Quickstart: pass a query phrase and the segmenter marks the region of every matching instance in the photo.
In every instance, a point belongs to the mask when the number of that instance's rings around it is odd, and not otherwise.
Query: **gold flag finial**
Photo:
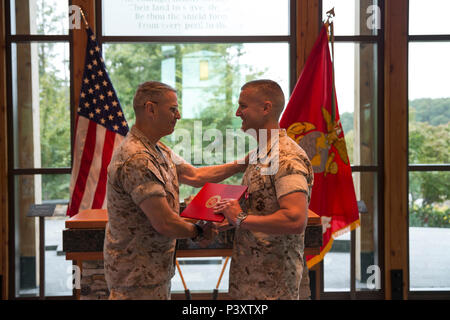
[[[326,12],[327,18],[327,19],[324,23],[327,29],[327,34],[330,41],[331,31],[331,30],[333,23],[332,19],[335,17],[334,6],[333,8]]]
[[[327,16],[327,23],[331,22],[330,21],[330,19],[335,17],[334,6],[332,9],[326,12]]]

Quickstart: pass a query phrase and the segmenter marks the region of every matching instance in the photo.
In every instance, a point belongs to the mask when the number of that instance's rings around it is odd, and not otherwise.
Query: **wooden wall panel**
[[[316,40],[319,34],[319,30],[321,21],[319,17],[319,0],[297,0],[297,24],[296,28],[297,40],[297,68],[296,73],[298,78]],[[321,284],[320,279],[321,267],[321,263],[314,266],[311,270],[315,272],[315,278],[316,282],[313,285],[315,289],[315,296],[311,298],[318,300],[320,297],[320,292]]]
[[[79,98],[81,87],[82,78],[84,69],[84,62],[87,39],[84,22],[82,18],[81,25],[81,29],[74,29],[72,33],[73,37],[73,76],[74,82],[72,90],[73,97],[75,114],[79,103]],[[95,35],[95,0],[72,0],[72,5],[77,5],[81,7],[85,14],[89,24]]]
[[[297,0],[297,70],[297,77],[299,76],[314,44],[318,36],[320,23],[319,14],[319,0]]]
[[[16,45],[16,49],[17,71],[16,84],[20,91],[15,100],[17,107],[17,119],[14,123],[15,133],[14,142],[20,145],[15,155],[18,168],[33,168],[40,165],[40,133],[39,124],[40,112],[38,67],[39,63],[37,45],[25,42]],[[36,285],[36,276],[30,276],[31,270],[38,267],[39,262],[36,221],[26,216],[30,207],[37,202],[39,189],[35,187],[41,177],[33,175],[21,175],[14,177],[17,182],[15,196],[17,204],[14,208],[14,213],[17,217],[16,225],[18,232],[14,246],[18,249],[20,270],[29,270],[20,274],[20,285],[31,286]],[[21,22],[16,24],[16,34],[32,34],[37,32],[36,15],[37,9],[36,4],[27,0],[15,0],[15,18]]]
[[[7,299],[8,289],[8,173],[7,150],[7,122],[6,89],[6,67],[5,20],[5,0],[1,0],[0,3],[0,275],[3,280],[3,285],[0,289],[1,295],[3,299]]]
[[[408,0],[398,0],[394,1],[385,1],[385,13],[386,17],[385,30],[385,134],[385,183],[384,187],[385,207],[385,277],[386,299],[391,299],[391,270],[403,270],[403,298],[407,299],[408,287],[408,207],[407,198],[408,194],[407,185],[407,157],[408,153],[407,146],[407,111],[408,99],[407,95],[408,59]]]

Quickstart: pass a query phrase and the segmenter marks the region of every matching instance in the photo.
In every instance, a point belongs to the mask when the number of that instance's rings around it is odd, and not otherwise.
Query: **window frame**
[[[409,6],[410,4],[408,0],[408,6],[407,10],[408,22],[407,49],[407,56],[406,56],[408,68],[406,70],[407,74],[406,79],[408,102],[406,109],[407,129],[407,139],[406,143],[407,149],[407,197],[405,200],[407,207],[407,253],[408,286],[407,291],[408,299],[418,300],[425,299],[447,299],[450,295],[450,291],[446,290],[411,290],[410,258],[410,239],[409,235],[410,225],[410,211],[408,195],[409,195],[410,181],[410,173],[415,172],[446,172],[450,171],[450,163],[444,164],[418,164],[410,163],[409,152],[409,136],[410,130],[409,111],[409,49],[411,43],[428,42],[432,42],[437,43],[446,42],[450,43],[450,34],[428,34],[424,35],[418,34],[409,34],[410,13]]]
[[[73,299],[75,290],[71,296],[45,296],[45,225],[43,216],[39,218],[39,240],[39,266],[36,264],[39,268],[39,295],[30,297],[16,296],[16,280],[19,268],[16,264],[16,256],[15,249],[16,245],[15,200],[15,183],[16,177],[30,175],[52,175],[71,174],[71,167],[49,168],[15,168],[14,163],[15,156],[14,151],[13,97],[12,93],[13,87],[12,52],[12,44],[28,43],[51,42],[69,44],[69,54],[70,88],[73,88],[74,79],[73,66],[73,40],[72,29],[68,34],[62,35],[53,35],[11,34],[11,1],[15,0],[5,1],[5,18],[6,74],[7,122],[8,120],[7,131],[8,161],[8,219],[10,222],[8,228],[9,253],[8,254],[9,283],[8,294],[10,298],[15,300],[56,299],[66,300],[67,299]],[[70,136],[71,144],[70,148],[71,158],[73,153],[73,142],[74,114],[72,89],[70,89]],[[73,1],[70,0],[67,3],[69,7]]]
[[[356,173],[372,173],[376,175],[377,187],[377,214],[374,220],[374,235],[376,239],[375,244],[378,255],[374,255],[374,261],[380,268],[380,278],[381,287],[379,290],[361,291],[356,290],[356,230],[350,231],[350,291],[339,292],[337,291],[324,291],[324,260],[320,262],[318,270],[318,276],[320,280],[320,290],[319,295],[321,300],[334,299],[385,299],[385,259],[384,240],[385,242],[384,229],[385,222],[384,215],[384,150],[384,77],[384,60],[385,44],[384,40],[385,28],[385,0],[378,0],[378,4],[381,14],[380,21],[381,25],[376,35],[334,35],[334,43],[369,43],[377,45],[377,110],[376,114],[377,120],[376,127],[378,131],[376,136],[377,142],[377,158],[376,165],[351,165],[352,172]],[[319,30],[321,26],[323,6],[323,1],[320,0],[318,8],[319,20]]]

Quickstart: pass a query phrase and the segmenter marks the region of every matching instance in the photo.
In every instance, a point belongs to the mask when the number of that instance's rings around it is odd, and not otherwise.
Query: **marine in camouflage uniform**
[[[233,299],[255,299],[259,300],[274,299],[299,299],[299,289],[302,276],[304,261],[304,233],[298,234],[272,235],[260,232],[254,232],[239,227],[236,231],[230,273],[229,293]],[[251,162],[244,174],[242,184],[248,186],[249,197],[246,201],[244,210],[250,215],[270,215],[280,209],[278,199],[283,196],[295,192],[302,192],[307,195],[309,204],[313,179],[313,170],[310,162],[304,150],[289,137],[282,128],[279,132],[279,139],[272,139],[273,142],[266,155],[272,159],[278,158],[278,171],[272,175],[263,174],[269,163],[264,164]],[[276,144],[278,140],[278,149]]]
[[[109,219],[106,229],[104,248],[104,265],[105,275],[110,292],[110,299],[170,299],[170,281],[174,274],[174,260],[176,240],[160,234],[152,226],[148,218],[138,205],[148,197],[157,196],[166,197],[170,206],[175,212],[179,213],[179,188],[176,167],[171,157],[177,157],[175,163],[180,164],[185,162],[159,141],[154,148],[140,130],[133,126],[130,132],[115,152],[108,169],[107,206]]]

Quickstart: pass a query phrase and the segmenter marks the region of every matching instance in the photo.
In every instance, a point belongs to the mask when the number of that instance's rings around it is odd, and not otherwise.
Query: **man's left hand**
[[[219,201],[213,209],[214,209],[214,213],[221,213],[225,216],[229,223],[235,226],[236,224],[236,220],[238,215],[242,210],[238,201],[234,199],[224,199],[220,201]]]

